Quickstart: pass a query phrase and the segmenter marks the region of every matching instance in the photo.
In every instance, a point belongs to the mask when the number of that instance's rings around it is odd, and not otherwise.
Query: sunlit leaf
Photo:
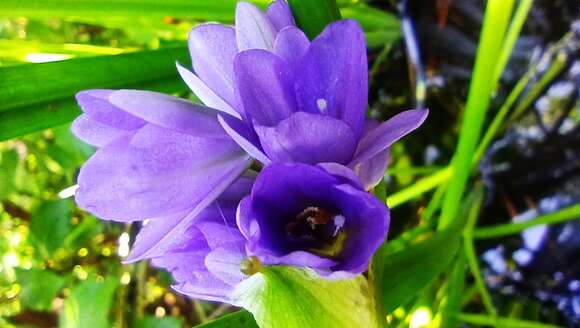
[[[258,327],[251,313],[244,310],[241,310],[234,313],[222,316],[218,319],[212,321],[198,326],[196,327],[203,328],[256,328]]]
[[[296,268],[278,266],[265,268],[242,282],[236,289],[234,293],[234,304],[243,307],[252,313],[256,321],[260,327],[292,328],[297,327],[335,328],[367,327],[377,327],[377,319],[375,315],[373,299],[365,278],[361,276],[352,279],[338,280],[330,280],[319,277],[309,270]]]
[[[46,270],[36,269],[26,270],[18,268],[16,271],[16,276],[21,287],[19,295],[20,302],[24,308],[39,311],[50,311],[54,298],[55,298],[65,282],[64,278],[52,272]]]
[[[101,281],[88,280],[84,281],[73,289],[70,295],[65,301],[64,308],[59,319],[59,326],[62,328],[76,328],[80,327],[103,328],[111,327],[108,317],[115,291],[118,285],[118,281],[113,277],[109,277]]]
[[[134,328],[178,328],[182,327],[182,323],[176,318],[172,317],[168,317],[158,318],[154,316],[146,316],[146,317],[136,322],[136,323]]]
[[[172,92],[186,90],[175,69],[175,60],[184,63],[189,61],[186,46],[152,51],[146,51],[116,55],[74,59],[58,62],[22,65],[0,68],[0,141],[63,124],[69,122],[79,114],[79,110],[74,100],[74,94],[80,90],[95,88],[133,88]]]
[[[18,155],[15,150],[9,150],[0,154],[0,199],[6,198],[15,188],[15,180],[14,182],[18,160]]]
[[[59,249],[67,237],[71,229],[71,220],[72,206],[69,200],[60,200],[58,201],[50,201],[44,203],[32,213],[30,228],[30,232],[39,248],[42,252],[49,256]]]

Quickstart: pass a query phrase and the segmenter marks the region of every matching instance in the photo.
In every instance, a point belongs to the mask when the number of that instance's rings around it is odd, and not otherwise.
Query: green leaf
[[[65,283],[65,279],[52,272],[44,270],[38,269],[25,270],[17,267],[15,270],[18,283],[21,285],[19,297],[21,303],[24,308],[31,309],[37,311],[50,311],[53,300]]]
[[[144,318],[136,322],[135,328],[182,328],[182,323],[176,318],[172,317],[168,317],[158,318],[154,316],[145,316]]]
[[[32,236],[45,256],[51,256],[56,250],[60,248],[71,230],[71,223],[72,207],[70,201],[66,200],[61,200],[57,201],[50,201],[44,203],[32,213],[31,219],[30,230]]]
[[[14,0],[1,0],[0,5],[0,16],[7,17],[16,17],[23,16],[31,18],[48,18],[57,17],[75,21],[95,23],[112,23],[116,26],[123,27],[121,24],[130,22],[134,25],[152,20],[162,22],[165,17],[171,17],[188,18],[206,21],[232,21],[237,0],[197,0],[193,1],[183,0],[166,0],[162,1],[154,0],[30,0],[26,1]],[[262,6],[270,2],[269,0],[254,0],[253,2]]]
[[[16,189],[15,182],[16,172],[18,161],[18,153],[14,150],[9,150],[1,153],[0,162],[0,200],[5,198]]]
[[[74,99],[75,92],[93,88],[139,88],[167,92],[186,91],[186,86],[180,81],[175,68],[175,60],[186,64],[189,60],[186,47],[179,47],[150,51],[144,51],[117,55],[70,59],[65,61],[4,67],[0,69],[0,141],[70,122],[80,113]]]
[[[59,320],[59,327],[64,328],[89,327],[94,328],[104,328],[111,327],[108,317],[115,291],[118,285],[117,279],[113,277],[108,277],[102,281],[86,280],[74,288],[64,304],[64,311],[61,312]]]
[[[203,328],[256,328],[258,327],[251,313],[244,310],[241,310],[234,313],[228,314],[223,316],[218,319],[212,321],[198,326],[196,327]]]
[[[330,23],[341,19],[341,15],[337,5],[336,0],[310,0],[306,1],[302,0],[287,0],[292,9],[295,18],[298,25],[310,39],[315,38],[324,28],[324,27]]]
[[[460,238],[457,227],[442,231],[425,240],[393,253],[388,253],[386,247],[382,247],[375,255],[372,266],[374,286],[377,294],[377,302],[382,303],[382,311],[386,314],[390,313],[407,302],[427,285],[448,266],[458,250]]]
[[[336,280],[330,280],[319,277],[311,270],[279,266],[265,268],[245,280],[236,287],[233,298],[234,305],[243,307],[252,313],[258,325],[263,328],[284,328],[307,327],[325,328],[377,327],[377,320],[374,310],[373,299],[366,280],[362,275],[352,279]]]
[[[459,138],[451,165],[453,173],[443,201],[442,212],[439,224],[440,230],[448,227],[456,217],[462,202],[462,198],[471,172],[472,162],[485,118],[487,110],[491,101],[492,91],[498,82],[493,79],[499,77],[495,74],[513,6],[515,0],[488,0],[473,72]]]

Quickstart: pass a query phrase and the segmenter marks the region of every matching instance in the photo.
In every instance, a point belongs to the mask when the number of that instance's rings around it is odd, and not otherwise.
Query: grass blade
[[[74,94],[81,90],[95,88],[141,88],[169,92],[185,90],[185,85],[181,83],[174,66],[175,61],[188,62],[188,55],[185,47],[130,53],[118,55],[71,59],[66,61],[38,64],[19,65],[0,69],[0,141],[70,122],[79,112],[74,100]]]
[[[336,0],[310,0],[306,1],[302,0],[288,0],[297,23],[309,38],[313,39],[315,37],[323,30],[325,26],[334,21],[341,19],[341,15],[337,5]]]
[[[496,83],[493,79],[504,37],[508,24],[514,2],[513,0],[488,0],[483,26],[481,38],[479,43],[473,76],[470,87],[459,139],[455,154],[451,164],[453,172],[443,203],[442,213],[439,225],[441,229],[447,227],[457,215],[465,187],[470,174],[473,157],[491,98],[492,90]]]
[[[571,206],[549,214],[543,215],[525,222],[505,224],[497,225],[478,229],[473,232],[473,237],[477,239],[485,239],[496,238],[518,233],[526,229],[537,225],[541,225],[545,224],[548,225],[561,223],[573,220],[580,219],[580,204]]]

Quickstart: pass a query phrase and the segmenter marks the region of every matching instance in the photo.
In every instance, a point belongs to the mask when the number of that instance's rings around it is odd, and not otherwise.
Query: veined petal
[[[296,89],[298,104],[301,111],[325,114],[342,120],[350,126],[358,139],[362,133],[368,94],[368,67],[364,34],[359,24],[352,20],[344,20],[328,25],[324,30],[311,44],[300,65],[300,73],[296,78]]]
[[[239,2],[236,9],[235,26],[237,43],[239,51],[242,51],[252,49],[260,49],[269,50],[273,49],[276,30],[266,15],[261,10],[251,3],[243,2]]]
[[[251,122],[255,121],[261,125],[272,126],[291,115],[296,109],[296,102],[293,85],[292,73],[288,64],[279,57],[267,51],[254,49],[242,52],[236,56],[235,62],[236,86],[240,100],[243,105],[246,116],[245,119]]]
[[[145,125],[147,122],[133,115],[122,110],[110,103],[109,96],[116,90],[98,89],[92,89],[78,92],[75,97],[82,111],[94,121],[119,129],[126,130],[135,130]]]
[[[276,30],[279,31],[288,26],[295,26],[295,22],[291,10],[289,6],[285,0],[277,0],[272,2],[269,6],[267,11],[267,15],[270,21]]]
[[[188,219],[188,214],[193,211],[188,209],[183,211],[179,211],[168,216],[150,219],[148,223],[141,228],[132,246],[131,253],[122,261],[126,264],[133,263],[142,259],[159,257],[184,244],[196,244],[207,245],[203,234],[196,229],[189,229],[191,225],[181,225],[180,223]]]
[[[178,63],[176,63],[177,69],[179,73],[184,81],[193,92],[205,105],[209,107],[226,113],[240,119],[240,115],[224,100],[220,97],[212,90],[198,77],[195,74]]]
[[[298,112],[273,127],[255,125],[255,129],[265,152],[272,161],[291,162],[298,162],[312,164],[327,162],[333,162],[345,164],[352,158],[356,145],[356,139],[350,127],[342,121],[332,117],[302,112]]]
[[[365,190],[370,190],[376,186],[383,178],[387,169],[389,158],[390,160],[390,148],[381,151],[374,156],[367,160],[354,166],[353,169],[360,178],[364,186]],[[372,119],[367,119],[365,123],[364,130],[363,139],[377,127],[380,125],[380,122]]]
[[[310,42],[306,35],[299,29],[293,26],[283,28],[277,35],[274,46],[273,52],[277,55],[287,60],[294,72],[300,69],[299,64],[310,46]]]
[[[384,122],[364,136],[360,141],[354,158],[349,165],[351,167],[369,160],[383,151],[387,149],[395,142],[420,126],[425,120],[428,114],[428,110],[422,110],[418,109],[403,112]]]
[[[225,302],[229,300],[229,294],[234,290],[232,286],[219,279],[205,268],[204,261],[205,257],[194,255],[188,252],[181,252],[166,255],[152,260],[154,266],[164,268],[171,272],[177,283],[172,286],[177,292],[197,299],[201,299],[210,301]],[[199,263],[204,266],[204,269],[199,268]]]
[[[205,258],[205,264],[209,272],[210,272],[219,279],[230,285],[235,285],[243,280],[246,276],[240,270],[242,261],[246,256],[242,251],[244,246],[243,242],[235,245],[231,245],[228,247],[219,247],[212,250]]]
[[[230,106],[235,106],[233,63],[235,55],[239,52],[236,42],[236,33],[232,27],[216,24],[205,24],[193,28],[189,34],[189,48],[195,74],[215,93],[227,102]]]
[[[183,99],[160,93],[154,92],[135,90],[119,90],[112,93],[109,97],[111,103],[127,112],[148,122],[178,132],[188,134],[194,136],[198,136],[227,139],[228,138],[219,124],[217,120],[217,112],[208,108],[197,105]]]
[[[266,165],[272,161],[264,154],[257,136],[251,129],[241,121],[225,115],[219,115],[218,119],[223,128],[230,137],[245,151],[252,157]]]
[[[102,147],[120,137],[129,135],[133,133],[132,131],[122,130],[96,121],[86,114],[82,114],[73,121],[71,129],[75,136],[87,143],[96,147]]]
[[[249,158],[233,142],[219,139],[200,138],[164,129],[154,125],[147,125],[130,139],[122,138],[98,150],[82,168],[78,179],[79,187],[76,197],[79,206],[104,219],[124,221],[141,220],[147,218],[164,216],[202,204],[207,206],[208,199],[216,199],[219,189],[223,191],[249,164]]]

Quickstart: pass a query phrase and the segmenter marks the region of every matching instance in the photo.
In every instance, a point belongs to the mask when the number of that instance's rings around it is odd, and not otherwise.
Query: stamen
[[[316,104],[321,113],[326,113],[327,107],[328,105],[326,100],[322,98],[320,98],[316,100]]]
[[[256,256],[250,256],[244,259],[243,259],[241,263],[240,264],[240,268],[241,272],[249,276],[254,274],[258,272],[262,269],[262,264],[258,257]]]

